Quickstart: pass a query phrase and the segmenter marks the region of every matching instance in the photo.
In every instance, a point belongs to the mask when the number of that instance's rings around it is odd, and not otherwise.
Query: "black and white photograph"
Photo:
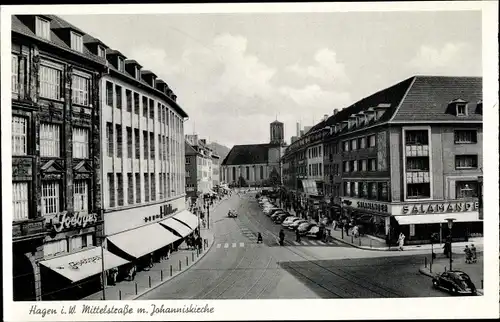
[[[274,319],[444,318],[497,317],[499,313],[498,106],[498,3],[494,1],[446,2],[235,4],[167,4],[2,6],[2,180],[4,313],[7,321],[96,320],[167,320]]]

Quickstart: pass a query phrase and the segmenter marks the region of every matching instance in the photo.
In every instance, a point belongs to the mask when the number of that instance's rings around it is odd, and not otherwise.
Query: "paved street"
[[[332,243],[328,245],[316,245],[303,238],[306,243],[299,246],[289,243],[283,247],[278,246],[276,240],[281,225],[275,225],[261,212],[253,193],[239,195],[233,194],[232,198],[223,202],[211,216],[211,223],[215,231],[215,242],[209,253],[189,270],[139,299],[250,299],[339,298],[423,297],[436,296],[447,296],[447,294],[433,289],[427,277],[418,273],[418,269],[423,262],[424,252],[407,253],[361,250],[339,243]],[[231,208],[237,210],[239,215],[237,219],[227,218],[227,211]],[[264,244],[256,244],[256,232],[262,232]],[[286,241],[294,241],[294,233],[287,231]]]

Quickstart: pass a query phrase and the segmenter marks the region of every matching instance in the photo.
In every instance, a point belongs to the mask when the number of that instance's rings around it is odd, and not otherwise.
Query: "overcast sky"
[[[81,29],[149,69],[165,80],[178,96],[178,102],[190,116],[184,131],[191,134],[195,131],[202,137],[230,147],[235,144],[265,143],[269,141],[269,123],[277,119],[285,123],[285,136],[287,143],[296,131],[296,122],[301,122],[302,126],[315,124],[326,114],[331,115],[334,108],[341,109],[370,94],[416,74],[468,76],[481,76],[481,13],[477,11],[461,12],[310,13],[132,15],[110,15],[60,16]]]

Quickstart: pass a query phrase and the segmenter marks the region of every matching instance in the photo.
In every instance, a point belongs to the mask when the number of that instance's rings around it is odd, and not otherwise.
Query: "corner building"
[[[482,79],[474,77],[415,76],[363,99],[335,113],[318,127],[311,129],[310,133],[328,132],[322,139],[325,145],[325,199],[331,201],[330,212],[331,219],[343,216],[354,219],[362,226],[365,233],[394,242],[401,231],[405,235],[407,244],[429,243],[433,234],[437,234],[442,242],[449,234],[446,218],[456,219],[452,231],[454,241],[461,241],[483,235],[483,222],[479,215],[480,179],[482,173]]]

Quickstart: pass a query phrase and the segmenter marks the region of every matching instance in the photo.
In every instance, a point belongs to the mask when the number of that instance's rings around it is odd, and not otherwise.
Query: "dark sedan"
[[[300,235],[306,235],[312,227],[317,225],[316,223],[312,222],[306,222],[301,224],[300,224],[297,229]]]
[[[433,286],[437,288],[444,289],[454,295],[477,295],[477,291],[475,286],[468,275],[464,272],[456,270],[444,272],[438,275],[433,278]]]
[[[271,215],[270,214],[270,219],[274,221],[277,218],[283,214],[285,214],[285,211],[281,210],[279,210],[275,212]]]
[[[282,213],[280,214],[273,219],[274,223],[279,224],[280,224],[287,218],[291,216],[291,214],[287,213]]]

